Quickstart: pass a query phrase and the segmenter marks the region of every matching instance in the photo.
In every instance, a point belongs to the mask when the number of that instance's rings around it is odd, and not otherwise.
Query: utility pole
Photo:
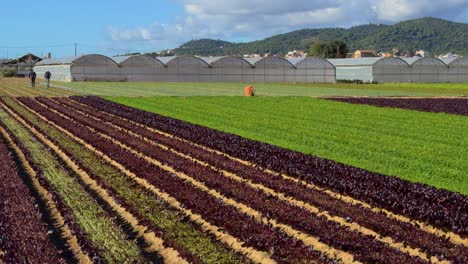
[[[77,55],[77,44],[75,41],[74,45],[74,49],[75,53],[74,51],[75,54],[75,58]]]

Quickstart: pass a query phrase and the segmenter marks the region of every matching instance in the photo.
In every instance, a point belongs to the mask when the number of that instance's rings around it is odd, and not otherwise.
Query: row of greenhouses
[[[34,69],[40,77],[47,71],[52,72],[52,80],[68,82],[77,81],[119,81],[142,82],[236,82],[255,83],[274,82],[297,83],[332,83],[338,80],[359,80],[371,82],[468,82],[468,58],[447,59],[423,58],[373,58],[351,59],[333,59],[309,58],[287,59],[279,57],[249,58],[243,58],[231,56],[215,57],[182,56],[166,57],[153,57],[146,55],[124,56],[111,58],[101,55],[94,54],[58,59],[47,59],[37,63]]]

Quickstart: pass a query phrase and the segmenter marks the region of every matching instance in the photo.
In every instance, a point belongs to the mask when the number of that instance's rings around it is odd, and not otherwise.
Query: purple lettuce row
[[[82,162],[74,157],[73,154],[67,151],[63,148],[63,143],[51,137],[45,132],[40,128],[34,124],[24,116],[12,109],[15,113],[25,120],[29,125],[33,127],[56,145],[60,147],[65,154],[70,157],[73,162],[79,164],[81,169],[82,169],[92,177],[98,184],[100,186],[108,192],[113,199],[124,207],[128,211],[138,219],[141,224],[151,227],[150,230],[154,232],[158,237],[163,237],[165,244],[165,246],[174,248],[178,251],[181,256],[192,263],[202,263],[184,249],[180,248],[169,240],[165,239],[164,232],[152,226],[151,222],[145,218],[139,213],[130,206],[128,204],[125,199],[119,196],[115,190],[107,186],[101,179],[101,178],[95,175],[90,168],[84,166]],[[156,255],[157,254],[153,254],[147,258],[151,258],[153,263],[162,263],[161,257]],[[137,241],[140,243],[144,245],[145,241]],[[122,221],[121,226],[126,224]],[[106,208],[106,210],[113,210],[110,208]],[[131,233],[133,231],[127,231]]]
[[[273,196],[267,194],[244,183],[240,183],[225,177],[220,177],[219,173],[209,168],[189,160],[181,158],[173,153],[153,146],[149,146],[145,141],[129,134],[116,130],[105,124],[84,116],[75,111],[64,107],[46,98],[38,98],[38,100],[53,109],[73,119],[80,124],[91,127],[102,133],[109,135],[148,156],[171,166],[203,183],[208,187],[222,193],[225,196],[247,205],[261,212],[271,218],[276,219],[306,233],[313,235],[325,243],[342,250],[351,252],[358,260],[368,262],[385,262],[391,260],[392,263],[418,263],[417,259],[392,248],[370,236],[365,236],[359,233],[351,231],[337,223],[328,221],[325,217],[316,216],[302,208],[292,205]],[[333,232],[323,232],[323,230],[333,230]]]
[[[248,161],[269,169],[290,175],[317,185],[368,203],[372,205],[384,208],[399,214],[423,221],[443,229],[450,230],[463,236],[468,236],[468,197],[461,194],[439,189],[423,184],[413,183],[391,176],[381,175],[333,161],[285,149],[257,141],[247,139],[234,135],[167,117],[128,107],[96,97],[71,97],[71,99],[86,104],[99,110],[111,113],[160,130]]]
[[[468,98],[354,98],[350,97],[350,98],[337,97],[335,98],[325,98],[328,100],[357,104],[363,104],[380,107],[400,108],[405,109],[429,112],[444,113],[468,116]]]
[[[264,251],[272,252],[273,258],[280,262],[294,263],[313,260],[325,263],[332,262],[319,252],[312,250],[299,241],[270,226],[266,226],[247,216],[208,194],[200,190],[176,176],[153,165],[116,145],[111,141],[96,135],[90,130],[75,124],[43,107],[33,100],[26,98],[19,99],[32,109],[58,125],[63,127],[73,134],[79,137],[114,159],[139,176],[147,180],[153,185],[176,198],[186,208],[191,210],[195,213],[202,215],[205,219],[245,242],[245,246],[252,247]]]
[[[42,169],[33,162],[28,151],[12,133],[5,128],[14,142],[25,156],[29,163],[37,174],[37,178],[40,184],[49,194],[52,201],[55,205],[63,218],[65,223],[77,239],[81,249],[86,254],[96,263],[103,263],[104,259],[101,255],[96,247],[89,241],[87,232],[86,234],[75,221],[70,208],[65,205],[57,192],[44,177]],[[74,256],[70,249],[66,247],[66,243],[58,240],[56,244],[62,251],[63,249],[65,258],[70,259],[74,258]],[[55,239],[62,240],[62,238],[58,236],[59,231],[57,229]],[[46,205],[41,205],[45,208],[46,208]],[[58,246],[57,243],[61,243]]]
[[[63,104],[83,112],[89,115],[114,124],[146,137],[158,143],[163,144],[177,151],[184,153],[213,165],[218,168],[233,172],[256,183],[262,184],[267,187],[276,190],[289,196],[309,203],[333,214],[350,220],[375,231],[384,236],[389,236],[414,247],[421,248],[429,254],[435,256],[444,256],[448,259],[452,259],[459,262],[468,261],[468,249],[462,246],[455,246],[444,238],[433,235],[423,231],[417,226],[410,223],[402,222],[385,217],[385,215],[373,212],[364,208],[347,203],[333,198],[322,192],[302,186],[286,180],[280,177],[273,177],[269,174],[263,172],[257,168],[251,167],[232,160],[221,155],[217,155],[198,147],[151,132],[146,129],[120,119],[112,117],[102,112],[95,111],[66,98],[56,98],[55,100]]]
[[[42,221],[42,215],[37,206],[35,199],[30,193],[28,186],[21,179],[20,172],[7,147],[7,143],[0,135],[0,209],[0,249],[4,250],[3,262],[8,263],[63,263],[66,261],[60,256],[62,252],[56,248],[49,237],[47,223]]]

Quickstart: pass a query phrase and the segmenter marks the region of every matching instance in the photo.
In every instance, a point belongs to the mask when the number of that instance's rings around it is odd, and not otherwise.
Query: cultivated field
[[[58,236],[56,245],[67,245],[67,254],[55,252],[55,258],[69,258],[97,262],[101,261],[114,262],[124,259],[131,263],[154,262],[183,263],[241,263],[246,262],[269,263],[331,263],[335,261],[350,263],[432,263],[464,262],[468,261],[468,198],[462,195],[373,173],[344,165],[216,131],[119,105],[96,97],[46,98],[23,98],[1,98],[0,113],[2,140],[21,165],[18,170],[44,206],[40,208],[48,220],[56,223],[52,228]],[[22,257],[11,254],[11,244],[0,241],[0,247],[5,253],[4,260],[8,263]],[[30,253],[34,245],[27,244],[19,249]],[[54,257],[53,245],[49,245],[50,253]],[[9,168],[15,176],[15,165]],[[50,257],[50,264],[57,260]]]
[[[315,155],[386,175],[393,175],[414,182],[420,182],[441,188],[468,194],[468,182],[466,178],[468,150],[468,118],[464,116],[372,107],[364,105],[357,105],[310,98],[265,97],[261,98],[219,97],[215,100],[210,97],[162,97],[144,98],[108,97],[113,101],[152,112],[253,139],[301,152]],[[464,99],[464,105],[468,108],[468,99]]]
[[[468,162],[468,119],[465,115],[468,99],[405,99],[274,97],[240,98],[244,84],[210,84],[86,83],[72,83],[67,87],[47,89],[40,84],[36,89],[29,89],[27,79],[0,79],[0,263],[419,263],[468,263]],[[412,84],[395,86],[301,85],[256,85],[258,94],[279,95],[352,95],[361,96],[384,95],[450,96],[464,94],[467,89],[462,86],[445,84],[418,86]],[[85,97],[82,93],[109,95],[114,97]],[[181,97],[134,97],[154,95],[185,95]],[[189,95],[212,95],[204,97]]]

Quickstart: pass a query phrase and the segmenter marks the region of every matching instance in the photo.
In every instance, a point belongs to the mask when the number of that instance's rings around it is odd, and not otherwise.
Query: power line
[[[71,44],[59,44],[51,45],[33,46],[0,46],[1,49],[40,49],[47,48],[64,47],[69,47],[74,45],[73,43]]]

